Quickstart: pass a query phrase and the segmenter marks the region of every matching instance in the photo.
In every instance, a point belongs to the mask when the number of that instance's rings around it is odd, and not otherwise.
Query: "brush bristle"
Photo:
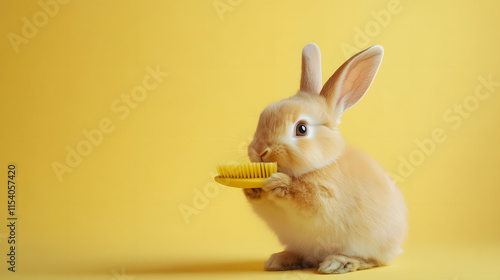
[[[271,163],[262,162],[258,163],[222,163],[216,164],[217,171],[220,177],[225,178],[268,178],[272,174],[277,172],[277,163],[275,162]]]

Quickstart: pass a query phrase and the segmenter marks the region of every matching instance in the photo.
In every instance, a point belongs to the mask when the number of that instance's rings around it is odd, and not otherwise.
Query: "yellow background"
[[[301,47],[312,41],[321,47],[324,81],[349,57],[343,47],[350,45],[360,50],[376,43],[385,46],[385,56],[379,73],[364,100],[345,114],[340,128],[346,141],[370,153],[397,179],[408,204],[410,228],[404,250],[392,266],[352,273],[340,277],[348,279],[497,279],[500,248],[500,147],[500,87],[496,85],[488,98],[479,101],[459,125],[442,117],[457,104],[472,102],[481,76],[500,83],[500,18],[498,1],[281,1],[219,0],[231,8],[218,14],[212,0],[196,1],[74,1],[59,5],[59,11],[26,42],[14,47],[9,38],[11,32],[22,36],[23,18],[30,20],[43,9],[34,1],[4,0],[0,2],[0,125],[1,131],[0,170],[4,170],[0,186],[0,274],[3,279],[130,279],[309,279],[325,277],[310,270],[294,272],[264,272],[261,267],[270,254],[282,250],[276,238],[252,212],[240,190],[214,185],[215,162],[246,159],[246,150],[263,107],[295,93],[299,85]],[[115,127],[72,171],[64,174],[60,183],[52,166],[55,161],[65,165],[67,146],[74,148],[86,138],[81,131],[97,129],[102,119],[109,119]],[[8,272],[6,260],[7,241],[7,163],[17,163],[17,243],[17,273]],[[149,66],[170,74],[122,120],[110,105],[142,84]],[[447,137],[408,174],[398,170],[404,159],[422,154],[415,142],[430,138],[435,129],[442,129]],[[197,210],[186,219],[180,212],[182,207]],[[380,22],[381,10],[389,11],[390,19]],[[208,192],[208,198],[194,202],[199,193]],[[388,10],[395,5],[398,12]]]

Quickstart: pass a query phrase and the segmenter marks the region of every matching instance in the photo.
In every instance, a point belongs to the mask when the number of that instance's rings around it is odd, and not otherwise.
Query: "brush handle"
[[[213,177],[216,182],[226,186],[238,188],[261,188],[261,184],[268,178],[253,178],[249,179],[237,178],[223,178],[219,176]]]

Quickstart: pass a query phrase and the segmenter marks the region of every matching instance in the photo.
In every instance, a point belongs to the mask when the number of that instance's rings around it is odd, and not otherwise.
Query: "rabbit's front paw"
[[[282,198],[289,195],[292,180],[291,179],[287,174],[278,172],[273,174],[262,183],[262,189],[265,191],[269,192],[270,196],[272,196]]]
[[[249,188],[247,189],[243,189],[244,193],[249,200],[260,199],[262,194],[262,189],[260,188]]]

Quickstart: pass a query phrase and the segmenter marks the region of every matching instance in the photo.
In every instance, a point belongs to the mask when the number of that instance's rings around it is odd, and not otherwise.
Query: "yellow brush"
[[[217,171],[219,175],[214,178],[215,181],[226,186],[242,188],[261,188],[261,184],[272,174],[277,172],[277,162],[271,163],[226,163],[216,164]]]

